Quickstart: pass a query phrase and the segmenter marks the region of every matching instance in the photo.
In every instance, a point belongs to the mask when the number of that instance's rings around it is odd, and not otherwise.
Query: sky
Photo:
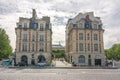
[[[106,49],[110,48],[113,44],[118,43],[120,43],[120,36],[119,38],[120,30],[119,32],[120,28],[120,4],[119,0],[0,0],[0,28],[4,28],[9,36],[11,46],[15,49],[16,38],[15,31],[16,23],[19,21],[19,17],[22,17],[31,18],[32,14],[32,9],[36,9],[37,15],[40,18],[42,18],[42,16],[49,16],[51,19],[53,35],[52,37],[53,39],[53,44],[57,44],[60,41],[63,46],[65,46],[65,29],[67,22],[69,18],[74,18],[77,14],[81,13],[90,12],[94,12],[94,15],[100,17],[102,17],[101,18],[103,25],[103,29],[105,30],[104,35],[104,48]]]

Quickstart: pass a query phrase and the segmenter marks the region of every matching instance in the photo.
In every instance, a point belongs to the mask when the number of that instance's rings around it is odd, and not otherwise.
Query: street
[[[16,68],[0,68],[0,80],[120,80],[120,69],[41,69],[43,68],[38,69],[24,68],[23,69],[21,68],[22,69]]]

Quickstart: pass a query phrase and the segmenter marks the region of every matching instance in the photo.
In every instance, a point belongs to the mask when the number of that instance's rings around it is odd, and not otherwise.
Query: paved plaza
[[[120,69],[45,69],[39,68],[39,69],[23,68],[6,68],[2,67],[1,69],[0,67],[0,80],[120,80]]]

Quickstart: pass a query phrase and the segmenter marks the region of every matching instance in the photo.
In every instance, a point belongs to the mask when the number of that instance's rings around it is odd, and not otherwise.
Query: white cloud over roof
[[[46,16],[50,16],[51,18],[52,27],[53,31],[53,43],[60,42],[58,41],[63,41],[63,43],[61,44],[66,45],[64,44],[65,38],[65,29],[67,21],[69,18],[73,18],[74,17],[80,12],[84,13],[87,12],[93,11],[95,15],[96,16],[101,17],[103,24],[104,30],[105,28],[104,37],[104,42],[105,48],[107,48],[111,47],[112,44],[120,42],[120,36],[119,38],[120,30],[120,10],[119,6],[120,4],[119,0],[82,0],[0,0],[0,27],[4,28],[6,31],[10,38],[12,47],[15,49],[15,42],[16,44],[15,37],[15,32],[16,22],[18,22],[19,17],[26,17],[30,18],[32,16],[31,13],[33,8],[35,8],[37,12],[38,17]]]

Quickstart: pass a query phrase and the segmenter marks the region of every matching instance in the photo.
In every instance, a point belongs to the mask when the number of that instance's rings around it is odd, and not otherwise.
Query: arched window
[[[81,55],[78,57],[78,62],[81,63],[85,63],[85,56]]]
[[[28,59],[26,55],[22,55],[24,56],[21,56],[21,63],[22,61],[26,63],[28,62]]]

